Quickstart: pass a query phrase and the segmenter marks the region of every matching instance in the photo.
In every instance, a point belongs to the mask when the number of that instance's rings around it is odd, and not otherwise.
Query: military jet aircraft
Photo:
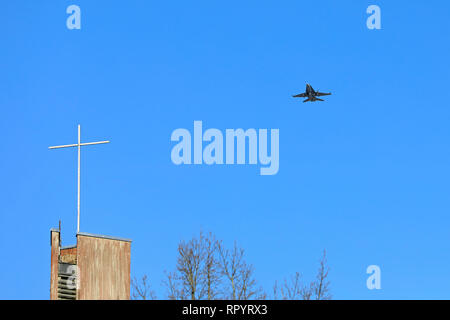
[[[324,93],[317,91],[316,91],[312,88],[310,84],[306,84],[306,89],[305,93],[303,93],[292,96],[296,98],[299,97],[307,97],[307,99],[302,102],[306,102],[310,101],[313,102],[318,100],[319,101],[325,101],[322,99],[316,97],[320,96],[331,95],[331,93]]]

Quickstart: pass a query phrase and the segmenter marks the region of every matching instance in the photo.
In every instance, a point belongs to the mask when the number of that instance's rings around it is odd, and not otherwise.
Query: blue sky
[[[255,266],[255,276],[268,292],[275,282],[299,270],[308,281],[314,276],[322,250],[327,249],[333,298],[339,299],[448,299],[450,256],[450,192],[449,108],[450,52],[448,15],[450,4],[443,1],[238,1],[23,1],[4,1],[0,8],[1,48],[0,52],[1,162],[0,299],[49,299],[50,266],[49,230],[62,220],[62,244],[75,244],[76,216],[76,149],[48,150],[49,145],[76,143],[76,124],[81,124],[83,141],[111,140],[111,144],[85,148],[82,153],[81,231],[133,239],[131,265],[132,277],[147,273],[159,297],[165,296],[160,282],[175,265],[177,243],[203,231],[211,231],[230,245],[236,240],[246,250],[247,260]],[[178,128],[193,130],[193,120],[202,120],[204,128],[276,128],[280,130],[280,170],[276,176],[261,176],[256,165],[175,166],[170,159],[172,131]],[[323,102],[304,104],[290,95],[302,92],[307,81],[320,90],[334,93]],[[81,6],[81,30],[66,29],[66,8],[73,3]],[[381,290],[366,289],[366,267],[375,263],[381,267]],[[381,7],[382,30],[368,30],[366,8],[372,3]]]

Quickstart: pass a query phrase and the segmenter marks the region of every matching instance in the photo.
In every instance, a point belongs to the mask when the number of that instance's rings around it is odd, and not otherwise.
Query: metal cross
[[[80,160],[81,146],[83,146],[101,144],[109,143],[111,141],[101,141],[95,142],[81,143],[81,133],[80,125],[78,125],[78,143],[76,144],[53,146],[49,147],[49,149],[54,149],[70,147],[77,147],[78,149],[78,182],[77,203],[77,233],[79,233],[80,229]]]

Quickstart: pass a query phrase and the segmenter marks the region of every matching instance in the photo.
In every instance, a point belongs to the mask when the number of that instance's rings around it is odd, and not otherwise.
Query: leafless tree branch
[[[244,300],[255,299],[266,299],[267,295],[257,283],[254,277],[254,267],[245,261],[245,251],[236,244],[230,249],[225,248],[222,241],[218,241],[212,233],[205,234],[201,231],[199,237],[195,237],[188,241],[181,241],[178,247],[177,261],[175,271],[168,273],[163,283],[167,289],[169,299],[181,300],[222,299]],[[315,299],[320,300],[331,299],[328,276],[329,270],[326,257],[326,251],[323,252],[316,278],[306,286],[301,280],[301,275],[298,271],[288,279],[284,280],[280,285],[276,281],[273,290],[273,299],[296,300],[300,299],[307,300]],[[141,296],[142,291],[136,290],[136,295]]]
[[[253,276],[253,266],[246,263],[244,259],[244,249],[238,247],[235,241],[232,251],[225,248],[220,241],[218,245],[219,258],[222,276],[227,280],[228,285],[225,285],[224,299],[243,300],[256,299],[260,299],[266,296],[262,289],[256,287],[256,281]]]
[[[156,296],[154,292],[151,288],[149,283],[147,279],[147,275],[145,275],[139,280],[137,280],[135,276],[131,281],[132,293],[131,298],[134,300],[152,300],[156,299]]]
[[[327,300],[331,299],[328,276],[329,270],[326,257],[326,252],[325,249],[323,255],[319,263],[319,268],[315,280],[308,285],[301,283],[301,273],[297,272],[292,276],[290,277],[289,281],[285,279],[283,285],[279,287],[276,281],[273,289],[274,295],[274,299],[278,299],[278,291],[281,296],[280,298],[284,300],[309,300],[313,299],[320,300]]]
[[[323,255],[319,263],[319,269],[317,274],[316,279],[312,286],[313,291],[316,300],[327,300],[331,299],[330,288],[329,289],[330,283],[328,279],[329,269],[327,264],[326,251],[324,249]]]

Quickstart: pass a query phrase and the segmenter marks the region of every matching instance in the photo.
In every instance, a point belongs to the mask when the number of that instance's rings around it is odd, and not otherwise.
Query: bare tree
[[[199,237],[195,237],[188,241],[179,242],[177,261],[175,271],[167,273],[166,278],[163,282],[167,289],[169,299],[179,300],[224,299],[242,300],[257,299],[265,299],[267,295],[257,283],[254,277],[254,267],[245,261],[245,251],[236,244],[230,249],[225,248],[222,241],[218,241],[212,233],[205,234],[201,231]],[[302,299],[307,300],[315,299],[320,300],[331,299],[328,277],[329,269],[327,265],[326,252],[324,251],[316,277],[308,286],[301,281],[301,274],[297,272],[287,280],[283,282],[281,286],[276,282],[273,288],[273,297],[277,300],[279,294],[281,299],[290,300]]]
[[[301,276],[299,272],[296,272],[295,275],[294,275],[290,277],[289,281],[285,279],[283,285],[279,288],[282,300],[299,300],[303,298],[303,295],[304,287],[301,282]],[[278,290],[277,285],[277,281],[275,284],[275,292],[279,291]]]
[[[180,275],[180,278],[183,284],[184,290],[186,292],[190,295],[191,300],[201,299],[199,287],[200,280],[201,274],[201,267],[200,265],[204,257],[203,247],[202,246],[203,234],[200,234],[200,240],[194,238],[187,243],[182,241],[178,248],[178,253],[179,255],[177,263],[177,269]]]
[[[219,286],[221,281],[220,272],[220,266],[217,258],[217,254],[219,246],[219,242],[215,238],[215,236],[210,233],[204,240],[204,263],[202,275],[202,281],[203,279],[202,288],[202,295],[206,297],[206,299],[211,300],[216,299],[220,291]]]
[[[275,283],[273,287],[273,298],[274,300],[278,300],[278,281],[275,281]]]
[[[170,272],[168,273],[167,274],[167,279],[163,281],[163,285],[167,287],[168,293],[168,298],[171,300],[184,300],[188,299],[188,298],[184,290],[184,289],[180,283],[179,275],[175,272]]]
[[[224,299],[242,300],[257,299],[265,298],[265,294],[261,289],[256,287],[256,281],[253,276],[253,266],[246,263],[244,259],[244,249],[238,247],[235,241],[232,251],[224,248],[223,244],[219,241],[218,248],[220,262],[221,272],[229,284],[225,286]]]
[[[131,298],[134,300],[152,300],[156,299],[156,296],[153,290],[152,291],[150,285],[147,280],[147,275],[145,275],[138,281],[135,276],[131,281],[132,293]]]
[[[217,246],[217,241],[211,232],[205,236],[201,231],[199,238],[192,238],[189,242],[182,241],[178,247],[178,256],[177,260],[176,271],[168,274],[167,279],[164,283],[168,289],[170,299],[189,299],[193,300],[208,299],[215,299],[218,293],[218,285],[220,281],[216,256]]]
[[[329,290],[330,283],[328,279],[329,268],[327,264],[326,251],[327,250],[323,250],[323,255],[319,263],[320,263],[319,269],[315,280],[312,285],[312,289],[316,300],[327,300],[331,299],[330,288]]]
[[[285,279],[283,284],[280,288],[276,281],[273,289],[274,295],[274,299],[278,299],[278,292],[280,292],[281,299],[286,300],[313,300],[311,299],[320,300],[329,300],[331,297],[328,278],[329,268],[327,264],[326,252],[325,249],[323,255],[319,263],[319,268],[315,280],[308,285],[301,283],[301,273],[297,272],[292,276],[290,277],[289,281]]]
[[[261,288],[256,288],[256,282],[253,276],[253,266],[248,264],[244,260],[244,250],[237,247],[236,243],[231,251],[224,248],[222,242],[218,241],[212,233],[208,233],[206,236],[201,232],[199,238],[194,238],[187,242],[183,241],[179,244],[176,271],[167,274],[167,279],[163,282],[167,289],[169,299],[190,299],[194,300],[205,299],[234,299],[238,300],[257,299],[266,298]]]

